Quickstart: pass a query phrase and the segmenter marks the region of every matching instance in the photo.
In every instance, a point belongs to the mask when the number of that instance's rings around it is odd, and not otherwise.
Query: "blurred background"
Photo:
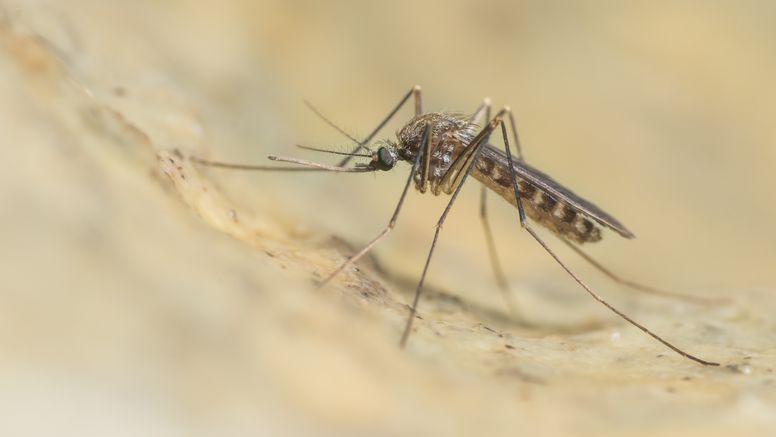
[[[146,18],[165,29],[157,42],[172,46],[180,80],[203,84],[220,98],[219,116],[229,117],[228,132],[212,132],[212,157],[260,163],[269,152],[332,161],[336,159],[294,150],[293,143],[312,144],[340,150],[349,148],[347,140],[318,120],[301,102],[307,98],[354,136],[364,137],[412,85],[423,85],[425,109],[470,112],[488,95],[496,106],[509,105],[514,109],[527,160],[625,222],[639,239],[625,242],[613,234],[591,250],[602,254],[615,269],[677,288],[745,288],[774,285],[775,207],[768,200],[776,154],[771,124],[776,106],[775,88],[768,86],[774,66],[773,9],[768,2],[595,3],[543,2],[228,2],[217,7],[187,7],[173,2]],[[352,241],[365,241],[383,225],[391,213],[406,175],[406,168],[386,175],[222,175],[241,180],[241,193],[252,192],[302,216],[311,210],[327,212],[316,217],[317,223]],[[470,186],[447,225],[437,265],[432,274],[438,282],[461,283],[453,274],[471,275],[468,263],[486,261],[485,256],[461,257],[462,252],[485,253],[477,219],[478,188]],[[548,275],[557,271],[517,230],[513,214],[494,197],[494,226],[514,278]],[[431,230],[447,198],[413,197],[401,219],[400,230],[380,248],[388,259],[421,241],[430,241]],[[390,138],[411,115],[409,106],[378,137]],[[396,267],[416,274],[421,257]],[[176,16],[176,29],[166,29],[169,16]]]
[[[776,27],[776,4],[770,1],[578,2],[544,1],[192,1],[2,0],[0,4],[3,171],[0,176],[1,377],[0,406],[9,413],[0,423],[4,435],[159,435],[486,434],[681,435],[774,431],[772,291],[776,282],[776,205],[770,201],[776,162]],[[508,322],[491,272],[478,215],[479,186],[471,179],[445,225],[427,280],[436,297],[422,303],[419,339],[408,355],[394,348],[412,289],[376,273],[368,261],[328,292],[315,291],[310,283],[376,235],[388,221],[407,176],[408,165],[377,175],[248,173],[194,168],[181,157],[193,155],[230,162],[264,164],[269,153],[335,163],[337,158],[294,148],[295,143],[346,151],[353,145],[304,107],[305,98],[357,139],[367,135],[411,87],[422,85],[425,111],[473,112],[485,96],[514,110],[526,160],[621,220],[638,238],[627,241],[610,232],[587,252],[627,278],[694,295],[731,298],[732,305],[708,308],[625,293],[544,233],[565,260],[605,296],[684,346],[724,362],[717,373],[682,360],[639,332],[623,326],[587,297],[518,226],[516,212],[497,196],[490,196],[490,214],[500,254],[524,322],[552,327],[534,329]],[[391,275],[417,281],[437,220],[449,198],[410,193],[395,231],[374,253]],[[413,112],[407,105],[377,137],[391,139]]]

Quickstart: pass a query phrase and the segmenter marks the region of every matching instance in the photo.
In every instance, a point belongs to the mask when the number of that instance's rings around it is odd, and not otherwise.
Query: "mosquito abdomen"
[[[523,179],[518,178],[518,185],[522,202],[526,215],[551,231],[563,237],[578,243],[595,242],[603,238],[600,229],[592,219],[567,203],[557,199],[547,192]],[[486,155],[481,155],[471,173],[473,177],[498,194],[515,207],[516,201],[513,189],[510,169],[501,162],[497,161]]]

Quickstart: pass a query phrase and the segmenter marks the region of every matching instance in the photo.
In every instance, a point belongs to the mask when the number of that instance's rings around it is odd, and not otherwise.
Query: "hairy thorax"
[[[476,135],[479,128],[464,115],[434,112],[421,115],[414,118],[397,132],[398,143],[397,148],[400,159],[410,162],[414,162],[422,143],[426,126],[431,126],[430,159],[428,166],[428,184],[423,184],[423,171],[416,172],[415,177],[416,188],[424,193],[430,185],[433,195],[438,195],[442,193],[451,194],[455,187],[450,186],[443,187],[442,181],[445,175],[460,154]]]

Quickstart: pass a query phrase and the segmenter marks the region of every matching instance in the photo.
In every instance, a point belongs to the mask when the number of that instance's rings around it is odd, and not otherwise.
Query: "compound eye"
[[[377,152],[378,162],[380,170],[388,170],[392,169],[395,164],[395,159],[393,155],[389,149],[385,147],[380,147]]]

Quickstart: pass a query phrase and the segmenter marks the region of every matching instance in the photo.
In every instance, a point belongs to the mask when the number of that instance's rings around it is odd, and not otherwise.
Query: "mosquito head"
[[[397,161],[398,157],[395,146],[391,144],[387,143],[380,146],[372,155],[372,160],[368,165],[376,170],[389,171],[394,167]]]

